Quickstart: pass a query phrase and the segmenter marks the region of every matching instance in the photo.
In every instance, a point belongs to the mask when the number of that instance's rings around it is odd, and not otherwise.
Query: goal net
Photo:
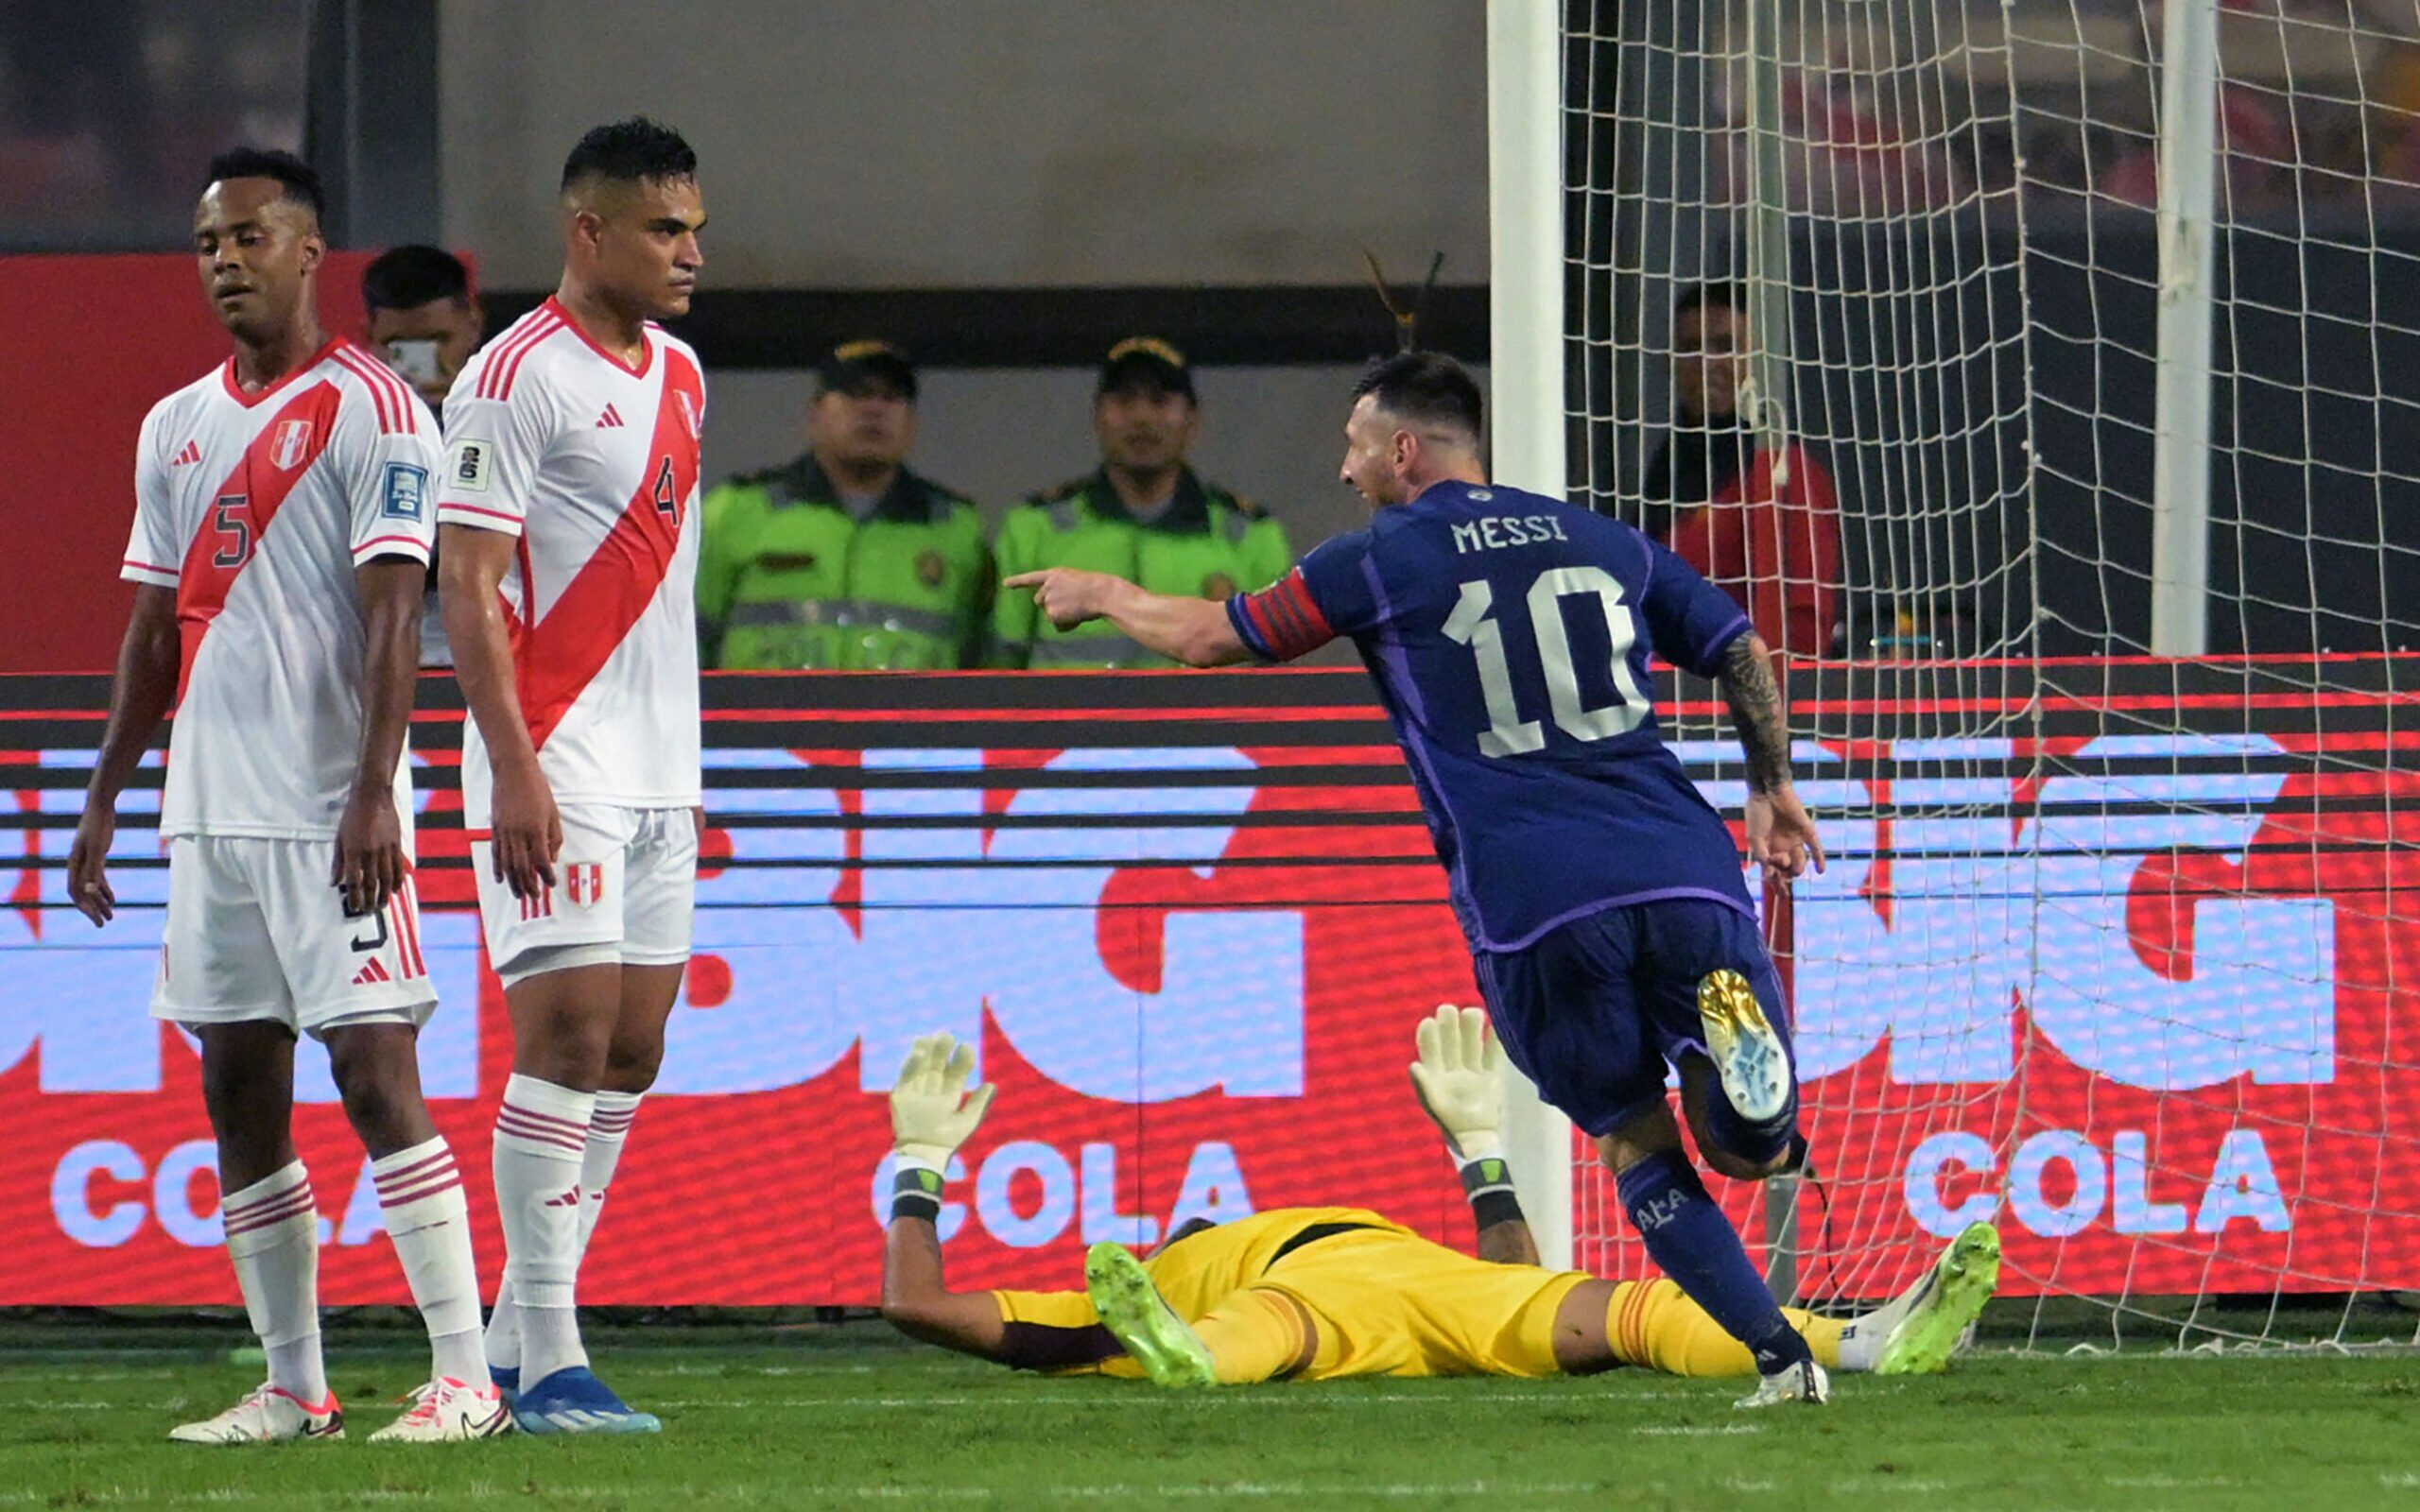
[[[1801,788],[1824,825],[1832,865],[1767,907],[1792,982],[1815,1180],[1726,1194],[1744,1233],[1769,1246],[1776,1286],[1813,1300],[1880,1297],[1910,1281],[1964,1222],[1996,1221],[2033,1339],[2166,1332],[2178,1342],[2412,1339],[2387,1294],[2420,1286],[2420,918],[2409,818],[2420,564],[2420,52],[2412,7],[2343,0],[1678,0],[1564,7],[1561,332],[1569,487],[1749,581],[1760,630],[1788,648]],[[1570,1235],[1577,1261],[1622,1274],[1643,1264],[1608,1177],[1575,1143]],[[1745,787],[1707,688],[1682,684],[1676,739],[1709,797],[1736,815]]]

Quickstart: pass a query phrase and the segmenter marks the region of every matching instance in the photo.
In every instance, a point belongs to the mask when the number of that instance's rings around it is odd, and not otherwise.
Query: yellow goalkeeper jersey
[[[1532,1377],[1555,1373],[1551,1329],[1556,1307],[1585,1274],[1484,1262],[1435,1244],[1370,1210],[1348,1208],[1277,1209],[1190,1234],[1165,1246],[1146,1263],[1154,1283],[1174,1312],[1192,1323],[1236,1293],[1254,1288],[1284,1293],[1308,1311],[1321,1335],[1316,1360],[1295,1379],[1319,1380],[1372,1374],[1411,1376],[1487,1374]],[[994,1292],[1009,1332],[1011,1364],[1046,1370],[1112,1369],[1128,1365],[1084,1292]]]

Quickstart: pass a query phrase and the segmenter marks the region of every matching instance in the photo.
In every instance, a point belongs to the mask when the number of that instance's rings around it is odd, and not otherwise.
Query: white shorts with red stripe
[[[508,885],[493,876],[493,846],[480,832],[474,832],[472,854],[490,960],[508,986],[531,973],[520,969],[522,956],[564,947],[612,947],[613,955],[600,957],[628,965],[681,965],[690,956],[699,844],[695,817],[688,808],[645,809],[574,803],[560,808],[564,840],[555,865],[555,885],[538,899],[515,898]]]
[[[332,885],[334,840],[187,835],[171,839],[166,934],[151,1010],[156,1017],[189,1025],[271,1020],[317,1037],[350,1022],[424,1022],[438,1000],[421,951],[419,907],[411,882],[383,908],[364,917],[346,917],[342,896]]]

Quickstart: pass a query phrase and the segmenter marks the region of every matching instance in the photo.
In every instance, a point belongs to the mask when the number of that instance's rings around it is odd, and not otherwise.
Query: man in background
[[[451,253],[431,246],[408,245],[389,249],[364,269],[361,291],[367,317],[369,344],[441,415],[450,387],[481,340],[485,317],[464,265]]]
[[[1841,571],[1837,495],[1829,472],[1806,446],[1760,447],[1754,417],[1739,413],[1738,396],[1751,349],[1745,290],[1720,282],[1690,289],[1675,304],[1673,334],[1676,414],[1672,433],[1650,461],[1644,478],[1645,527],[1735,600],[1775,651],[1806,658],[1830,654],[1841,627]]]
[[[1216,600],[1270,586],[1292,565],[1285,530],[1252,502],[1199,478],[1184,460],[1200,430],[1200,411],[1189,367],[1176,348],[1155,338],[1134,336],[1113,347],[1098,376],[1093,420],[1103,460],[1097,472],[1030,499],[1009,513],[998,533],[997,555],[1003,575],[1070,566],[1112,573],[1159,593]],[[1160,667],[1173,664],[1103,622],[1062,631],[1037,613],[1031,593],[1000,593],[994,618],[995,658],[1003,666],[1043,668]]]
[[[385,251],[364,269],[361,290],[366,314],[368,345],[412,387],[441,420],[446,394],[483,335],[484,313],[464,265],[451,253],[432,246],[406,245]],[[451,659],[437,601],[437,571],[433,558],[426,578],[420,659],[423,667],[450,666]]]
[[[977,665],[992,609],[994,574],[973,501],[910,471],[905,464],[917,434],[918,380],[906,355],[888,342],[861,339],[837,348],[821,367],[820,387],[807,414],[808,450],[785,466],[730,479],[706,494],[697,593],[701,652],[707,665],[728,669],[948,670]]]

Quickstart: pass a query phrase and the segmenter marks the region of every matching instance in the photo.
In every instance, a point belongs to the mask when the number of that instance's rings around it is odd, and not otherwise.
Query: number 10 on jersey
[[[1525,597],[1552,718],[1558,728],[1576,740],[1594,741],[1624,734],[1639,727],[1653,708],[1628,662],[1636,636],[1619,579],[1595,566],[1565,566],[1539,574]],[[1493,617],[1494,587],[1486,579],[1462,582],[1457,605],[1443,626],[1443,635],[1473,649],[1490,725],[1478,738],[1482,755],[1505,757],[1535,752],[1546,746],[1541,721],[1522,718],[1500,624]],[[1609,636],[1614,701],[1591,708],[1583,702],[1564,617],[1564,599],[1591,594],[1601,610]]]

